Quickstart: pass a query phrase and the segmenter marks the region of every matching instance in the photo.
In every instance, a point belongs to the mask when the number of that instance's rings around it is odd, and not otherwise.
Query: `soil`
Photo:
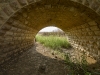
[[[33,47],[29,50],[28,50],[24,53],[18,57],[16,58],[18,59],[10,62],[8,62],[2,66],[0,66],[0,75],[69,75],[70,72],[67,65],[64,61],[63,57],[56,53],[52,49],[48,48],[37,42],[36,43],[34,47]],[[97,71],[97,73],[100,72],[100,65],[99,63],[95,63],[97,62],[93,59],[89,57],[87,58],[88,64],[90,61],[89,69],[91,69],[91,71]],[[80,53],[78,51],[78,53],[76,52],[75,54],[75,50],[72,48],[68,49],[62,49],[62,52],[69,53],[70,53],[72,58],[77,57],[79,58]],[[100,75],[100,73],[98,74],[92,74],[95,75]]]
[[[0,69],[0,75],[67,75],[68,73],[68,71],[66,65],[62,59],[57,57],[58,56],[54,56],[56,55],[52,53],[51,52],[49,49],[38,43],[36,43],[36,45],[19,57],[19,59],[13,62],[11,62],[3,67],[3,68]]]

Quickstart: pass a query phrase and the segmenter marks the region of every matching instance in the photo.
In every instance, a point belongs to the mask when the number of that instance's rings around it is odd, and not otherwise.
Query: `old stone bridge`
[[[26,51],[31,48],[34,44],[34,38],[38,32],[38,31],[47,26],[52,26],[52,25],[60,28],[66,33],[69,39],[69,41],[76,50],[82,51],[86,52],[87,55],[92,55],[96,60],[100,60],[100,0],[0,0],[0,64],[2,64],[7,61],[11,60],[13,57],[17,57],[20,54]]]

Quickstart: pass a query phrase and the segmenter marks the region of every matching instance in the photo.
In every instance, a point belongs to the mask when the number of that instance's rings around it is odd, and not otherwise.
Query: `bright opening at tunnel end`
[[[46,27],[40,30],[39,32],[54,32],[58,30],[63,31],[61,29],[54,26],[48,26],[50,27]]]

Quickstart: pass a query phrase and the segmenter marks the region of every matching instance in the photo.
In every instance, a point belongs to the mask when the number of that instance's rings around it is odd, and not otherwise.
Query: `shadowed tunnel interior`
[[[40,30],[45,27],[53,25],[62,29],[67,35],[69,39],[69,41],[76,50],[82,51],[86,52],[86,55],[92,55],[96,60],[100,60],[100,4],[99,0],[11,0],[7,2],[6,1],[6,5],[2,0],[0,8],[0,64],[2,64],[7,61],[10,60],[15,57],[31,48],[34,44],[34,38],[38,32]],[[5,4],[3,5],[3,2]]]

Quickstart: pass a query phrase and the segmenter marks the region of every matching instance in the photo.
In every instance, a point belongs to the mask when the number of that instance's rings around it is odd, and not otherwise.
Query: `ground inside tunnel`
[[[50,50],[46,50],[48,49],[46,48],[41,45],[37,43],[39,45],[37,45],[33,47],[28,51],[19,57],[16,61],[8,63],[5,65],[4,65],[0,71],[0,75],[67,75],[68,71],[66,65],[63,60],[59,59],[60,58],[55,58],[55,56],[51,54]]]
[[[57,54],[52,54],[52,50],[51,49],[44,46],[38,42],[36,42],[35,45],[36,46],[34,46],[29,50],[27,51],[23,54],[18,57],[17,58],[16,60],[9,62],[6,63],[1,66],[0,67],[0,75],[69,75],[71,71],[72,74],[72,69],[70,72],[68,64],[66,64],[62,57],[57,56]],[[94,65],[88,65],[91,67],[89,67],[91,70],[92,66],[94,67],[93,72],[95,68],[96,70],[97,68],[95,67],[99,67],[99,64],[95,63]],[[71,53],[72,55],[76,53],[72,53],[74,52],[74,49],[72,48],[70,49],[64,50]],[[74,66],[74,69],[78,67]],[[90,61],[91,62],[92,62],[91,58]],[[100,68],[98,68],[98,72],[99,70]],[[100,74],[96,74],[94,75],[98,75]],[[79,75],[81,75],[80,73]]]

